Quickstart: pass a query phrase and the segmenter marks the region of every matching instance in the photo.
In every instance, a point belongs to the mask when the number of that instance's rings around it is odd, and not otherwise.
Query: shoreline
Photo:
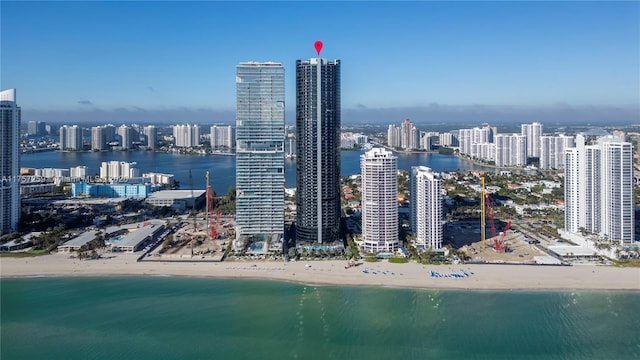
[[[424,265],[416,263],[395,264],[386,262],[362,263],[355,267],[345,269],[346,261],[331,260],[325,261],[293,262],[243,261],[207,263],[191,262],[137,262],[136,254],[118,254],[111,258],[81,261],[69,258],[68,254],[53,254],[30,258],[0,258],[0,278],[69,277],[115,277],[120,276],[149,277],[179,277],[266,280],[291,282],[315,286],[381,287],[415,289],[429,289],[511,291],[570,291],[574,290],[613,291],[640,291],[640,268],[622,268],[607,266],[537,266],[474,264],[444,265]],[[468,276],[453,277],[464,273]]]
[[[596,288],[532,288],[520,287],[508,288],[493,288],[435,287],[413,286],[379,285],[357,284],[341,284],[329,283],[309,282],[292,279],[291,280],[257,276],[253,277],[249,276],[225,276],[191,275],[153,274],[146,275],[134,274],[109,274],[93,275],[87,274],[77,275],[60,275],[34,275],[0,276],[0,279],[59,279],[82,278],[92,279],[105,278],[163,278],[186,279],[238,280],[245,281],[260,281],[286,283],[317,287],[343,287],[366,288],[402,289],[413,290],[439,290],[443,291],[498,292],[572,292],[577,291],[600,292],[610,292],[629,293],[640,292],[640,289],[618,289],[614,288],[610,289]]]
[[[479,160],[476,160],[458,153],[450,154],[456,157],[462,161],[475,165],[489,168],[497,170],[502,170],[516,172],[520,173],[521,172],[529,173],[536,172],[540,172],[546,174],[558,174],[562,173],[562,170],[556,169],[540,169],[542,168],[527,169],[526,167],[510,166],[500,166],[488,164],[483,162]]]

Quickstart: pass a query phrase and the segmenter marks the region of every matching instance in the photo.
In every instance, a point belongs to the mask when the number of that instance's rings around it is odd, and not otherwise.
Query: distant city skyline
[[[235,119],[234,64],[249,60],[281,62],[285,69],[286,103],[295,104],[295,61],[303,55],[315,56],[314,40],[324,40],[323,58],[340,58],[343,63],[343,123],[395,122],[409,117],[414,123],[475,121],[482,122],[635,123],[640,115],[640,4],[636,2],[335,2],[238,2],[3,2],[0,17],[3,36],[1,69],[4,88],[19,88],[24,120],[73,123],[79,121],[161,123],[179,122],[232,124]],[[290,104],[285,121],[291,125],[296,117]]]

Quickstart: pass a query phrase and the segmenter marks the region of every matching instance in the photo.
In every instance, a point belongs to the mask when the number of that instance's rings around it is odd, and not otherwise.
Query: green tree
[[[297,254],[296,248],[292,247],[288,249],[288,254],[287,254],[289,259],[293,259],[296,258]]]
[[[236,187],[237,186],[233,185],[231,186],[230,186],[227,192],[226,197],[231,201],[235,201],[236,197]]]
[[[454,152],[453,148],[442,146],[438,149],[439,154],[448,155],[452,155]]]

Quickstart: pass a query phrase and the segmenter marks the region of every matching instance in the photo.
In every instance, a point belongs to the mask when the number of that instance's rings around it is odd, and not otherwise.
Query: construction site
[[[511,220],[502,215],[496,217],[495,204],[490,194],[486,190],[483,177],[481,179],[482,193],[480,205],[481,209],[481,218],[450,222],[445,225],[445,240],[455,248],[465,252],[472,262],[509,263],[522,263],[531,264],[540,263],[541,259],[549,255],[541,249],[537,240],[517,230],[511,229]],[[487,222],[490,227],[487,229]]]
[[[150,261],[222,261],[227,244],[234,238],[234,221],[233,216],[222,217],[221,212],[216,209],[216,196],[209,183],[209,175],[207,171],[206,175],[207,179],[206,202],[204,211],[197,211],[195,203],[189,212],[187,218],[182,219],[176,226],[173,234],[166,237],[165,241],[149,252],[143,260]]]
[[[444,226],[444,243],[464,252],[471,262],[534,264],[548,261],[549,256],[540,245],[534,234],[524,233],[522,229],[512,229],[511,217],[501,211],[499,206],[485,187],[485,180],[481,177],[480,219],[474,218],[447,222]],[[173,226],[173,234],[166,236],[164,241],[149,251],[143,259],[147,261],[223,261],[227,246],[235,239],[235,220],[232,215],[223,217],[216,206],[216,196],[209,183],[209,174],[207,172],[206,206],[199,210],[193,201],[192,209]]]

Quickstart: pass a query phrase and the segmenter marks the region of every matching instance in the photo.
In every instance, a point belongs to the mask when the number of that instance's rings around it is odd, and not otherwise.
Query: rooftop
[[[128,226],[123,226],[122,228],[133,230],[127,234],[123,236],[121,240],[113,244],[114,246],[121,247],[135,247],[143,241],[149,236],[152,236],[159,229],[161,229],[164,224],[164,222],[160,220],[152,220],[140,223],[132,224]]]
[[[59,246],[60,247],[79,247],[86,244],[91,241],[95,239],[95,236],[97,232],[98,231],[92,230],[83,233],[69,241]]]
[[[568,256],[594,256],[594,251],[588,248],[581,246],[576,246],[566,244],[568,245],[553,245],[548,247],[549,250],[563,257]]]
[[[116,204],[127,200],[127,197],[121,197],[117,198],[85,198],[77,199],[79,198],[59,200],[54,201],[54,205],[60,206],[69,205],[99,205]]]
[[[192,197],[197,198],[205,194],[206,190],[162,190],[150,194],[146,200],[162,200],[181,199],[190,198]]]

